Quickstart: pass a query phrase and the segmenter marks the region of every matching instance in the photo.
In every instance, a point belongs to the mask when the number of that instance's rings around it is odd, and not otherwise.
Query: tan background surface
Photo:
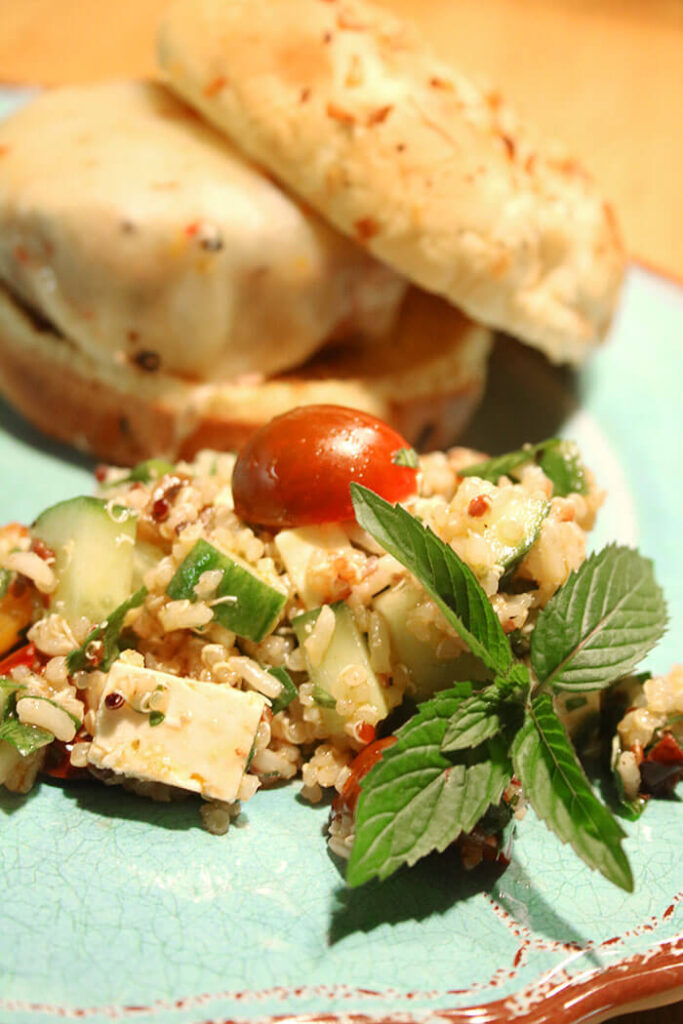
[[[564,140],[587,165],[617,207],[630,254],[683,280],[683,0],[380,0],[387,5],[414,15],[443,56],[457,60],[463,69],[503,86],[508,97],[546,132]],[[118,75],[154,74],[153,29],[166,0],[0,0],[0,80],[50,84]]]
[[[443,56],[458,61],[462,69],[503,87],[507,97],[542,129],[565,141],[587,165],[618,209],[629,252],[638,258],[683,280],[683,0],[381,0],[385,5],[414,15]],[[153,29],[166,0],[0,0],[0,81],[48,84],[118,76],[154,74]],[[683,1004],[614,1019],[613,1024],[683,1024]]]

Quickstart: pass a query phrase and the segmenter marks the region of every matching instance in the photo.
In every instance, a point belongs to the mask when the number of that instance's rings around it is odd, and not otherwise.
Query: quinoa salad
[[[222,835],[258,790],[296,779],[303,798],[330,801],[328,844],[340,858],[353,854],[356,818],[373,828],[373,784],[406,786],[398,761],[403,747],[414,755],[410,729],[443,727],[436,748],[446,767],[465,774],[486,763],[487,794],[436,839],[424,840],[437,814],[407,842],[408,854],[389,852],[372,862],[386,831],[370,834],[367,872],[356,866],[356,882],[386,873],[457,841],[466,867],[509,854],[508,833],[533,797],[544,761],[525,768],[530,734],[524,707],[542,734],[543,714],[554,714],[578,751],[607,752],[621,811],[638,814],[651,795],[670,795],[681,774],[683,735],[683,666],[660,678],[634,674],[635,654],[609,681],[598,671],[594,687],[573,654],[578,683],[562,667],[546,670],[553,706],[528,697],[545,677],[538,667],[550,657],[552,614],[571,619],[573,605],[561,606],[562,594],[578,587],[583,566],[601,573],[600,555],[586,562],[588,536],[605,495],[572,444],[552,441],[495,459],[462,447],[418,456],[400,440],[389,439],[388,487],[373,485],[383,452],[372,448],[370,478],[356,473],[355,517],[284,516],[284,525],[268,523],[251,491],[254,516],[244,516],[233,480],[238,456],[209,450],[173,465],[154,459],[131,470],[99,467],[95,496],[76,497],[45,510],[30,527],[10,523],[0,533],[0,707],[0,785],[27,794],[43,773],[66,781],[93,778],[166,802],[198,793],[203,825]],[[361,497],[378,517],[399,515],[407,536],[415,529],[448,561],[452,551],[468,602],[446,597],[442,586],[416,569],[415,552],[403,558],[360,513]],[[495,688],[497,727],[476,720],[468,740],[462,723]],[[652,613],[637,655],[645,654],[665,626],[655,591],[647,591]],[[590,864],[629,888],[576,838],[551,819],[548,824]],[[506,658],[500,663],[477,647],[484,626],[471,609],[484,596],[486,629]],[[417,819],[416,793],[397,797],[394,821]],[[310,488],[330,492],[323,472],[308,464]],[[392,490],[392,472],[410,481],[398,497]],[[254,471],[254,447],[238,458]]]

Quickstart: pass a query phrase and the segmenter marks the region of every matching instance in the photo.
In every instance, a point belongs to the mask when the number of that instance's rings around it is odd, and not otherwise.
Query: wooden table
[[[440,53],[477,77],[501,86],[517,107],[547,133],[565,141],[588,166],[617,208],[631,255],[683,280],[683,115],[683,0],[378,0],[386,5],[415,17]],[[51,85],[121,76],[154,75],[154,28],[167,0],[0,0],[0,81]],[[613,1019],[613,1024],[683,1024],[683,1003]]]

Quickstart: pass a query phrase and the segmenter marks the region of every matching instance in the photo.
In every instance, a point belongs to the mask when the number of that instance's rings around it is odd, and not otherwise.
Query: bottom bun
[[[325,350],[295,370],[267,379],[251,377],[224,383],[201,384],[124,365],[98,363],[0,288],[0,392],[34,425],[48,435],[109,462],[127,466],[149,457],[188,458],[203,447],[237,451],[255,429],[276,415],[303,404],[330,403],[359,408],[388,421],[418,448],[443,448],[452,443],[477,406],[484,384],[492,334],[441,300],[411,288],[395,329],[382,341],[370,347],[354,340]]]

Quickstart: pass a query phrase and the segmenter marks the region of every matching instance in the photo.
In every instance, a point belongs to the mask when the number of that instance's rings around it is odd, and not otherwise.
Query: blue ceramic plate
[[[321,836],[328,809],[310,807],[297,799],[297,785],[259,794],[246,806],[242,824],[222,840],[200,830],[197,803],[158,805],[89,782],[60,787],[44,782],[28,797],[0,794],[0,871],[2,882],[0,941],[0,1022],[26,1024],[76,1018],[95,1024],[128,1019],[139,1024],[287,1018],[475,1022],[517,1021],[530,1024],[600,1019],[642,1001],[665,1001],[683,996],[681,803],[653,802],[640,822],[624,824],[637,887],[630,897],[597,877],[529,815],[520,827],[511,865],[502,875],[463,873],[455,857],[432,858],[380,885],[349,892]],[[501,343],[495,356],[488,399],[467,437],[481,448],[502,450],[559,430],[576,439],[609,494],[595,542],[635,542],[655,561],[670,603],[671,629],[648,663],[657,672],[683,657],[683,548],[679,540],[683,497],[683,294],[674,286],[634,268],[610,342],[578,376],[552,369],[539,357],[511,343]],[[88,461],[42,439],[0,405],[0,520],[31,520],[44,505],[92,487]]]

